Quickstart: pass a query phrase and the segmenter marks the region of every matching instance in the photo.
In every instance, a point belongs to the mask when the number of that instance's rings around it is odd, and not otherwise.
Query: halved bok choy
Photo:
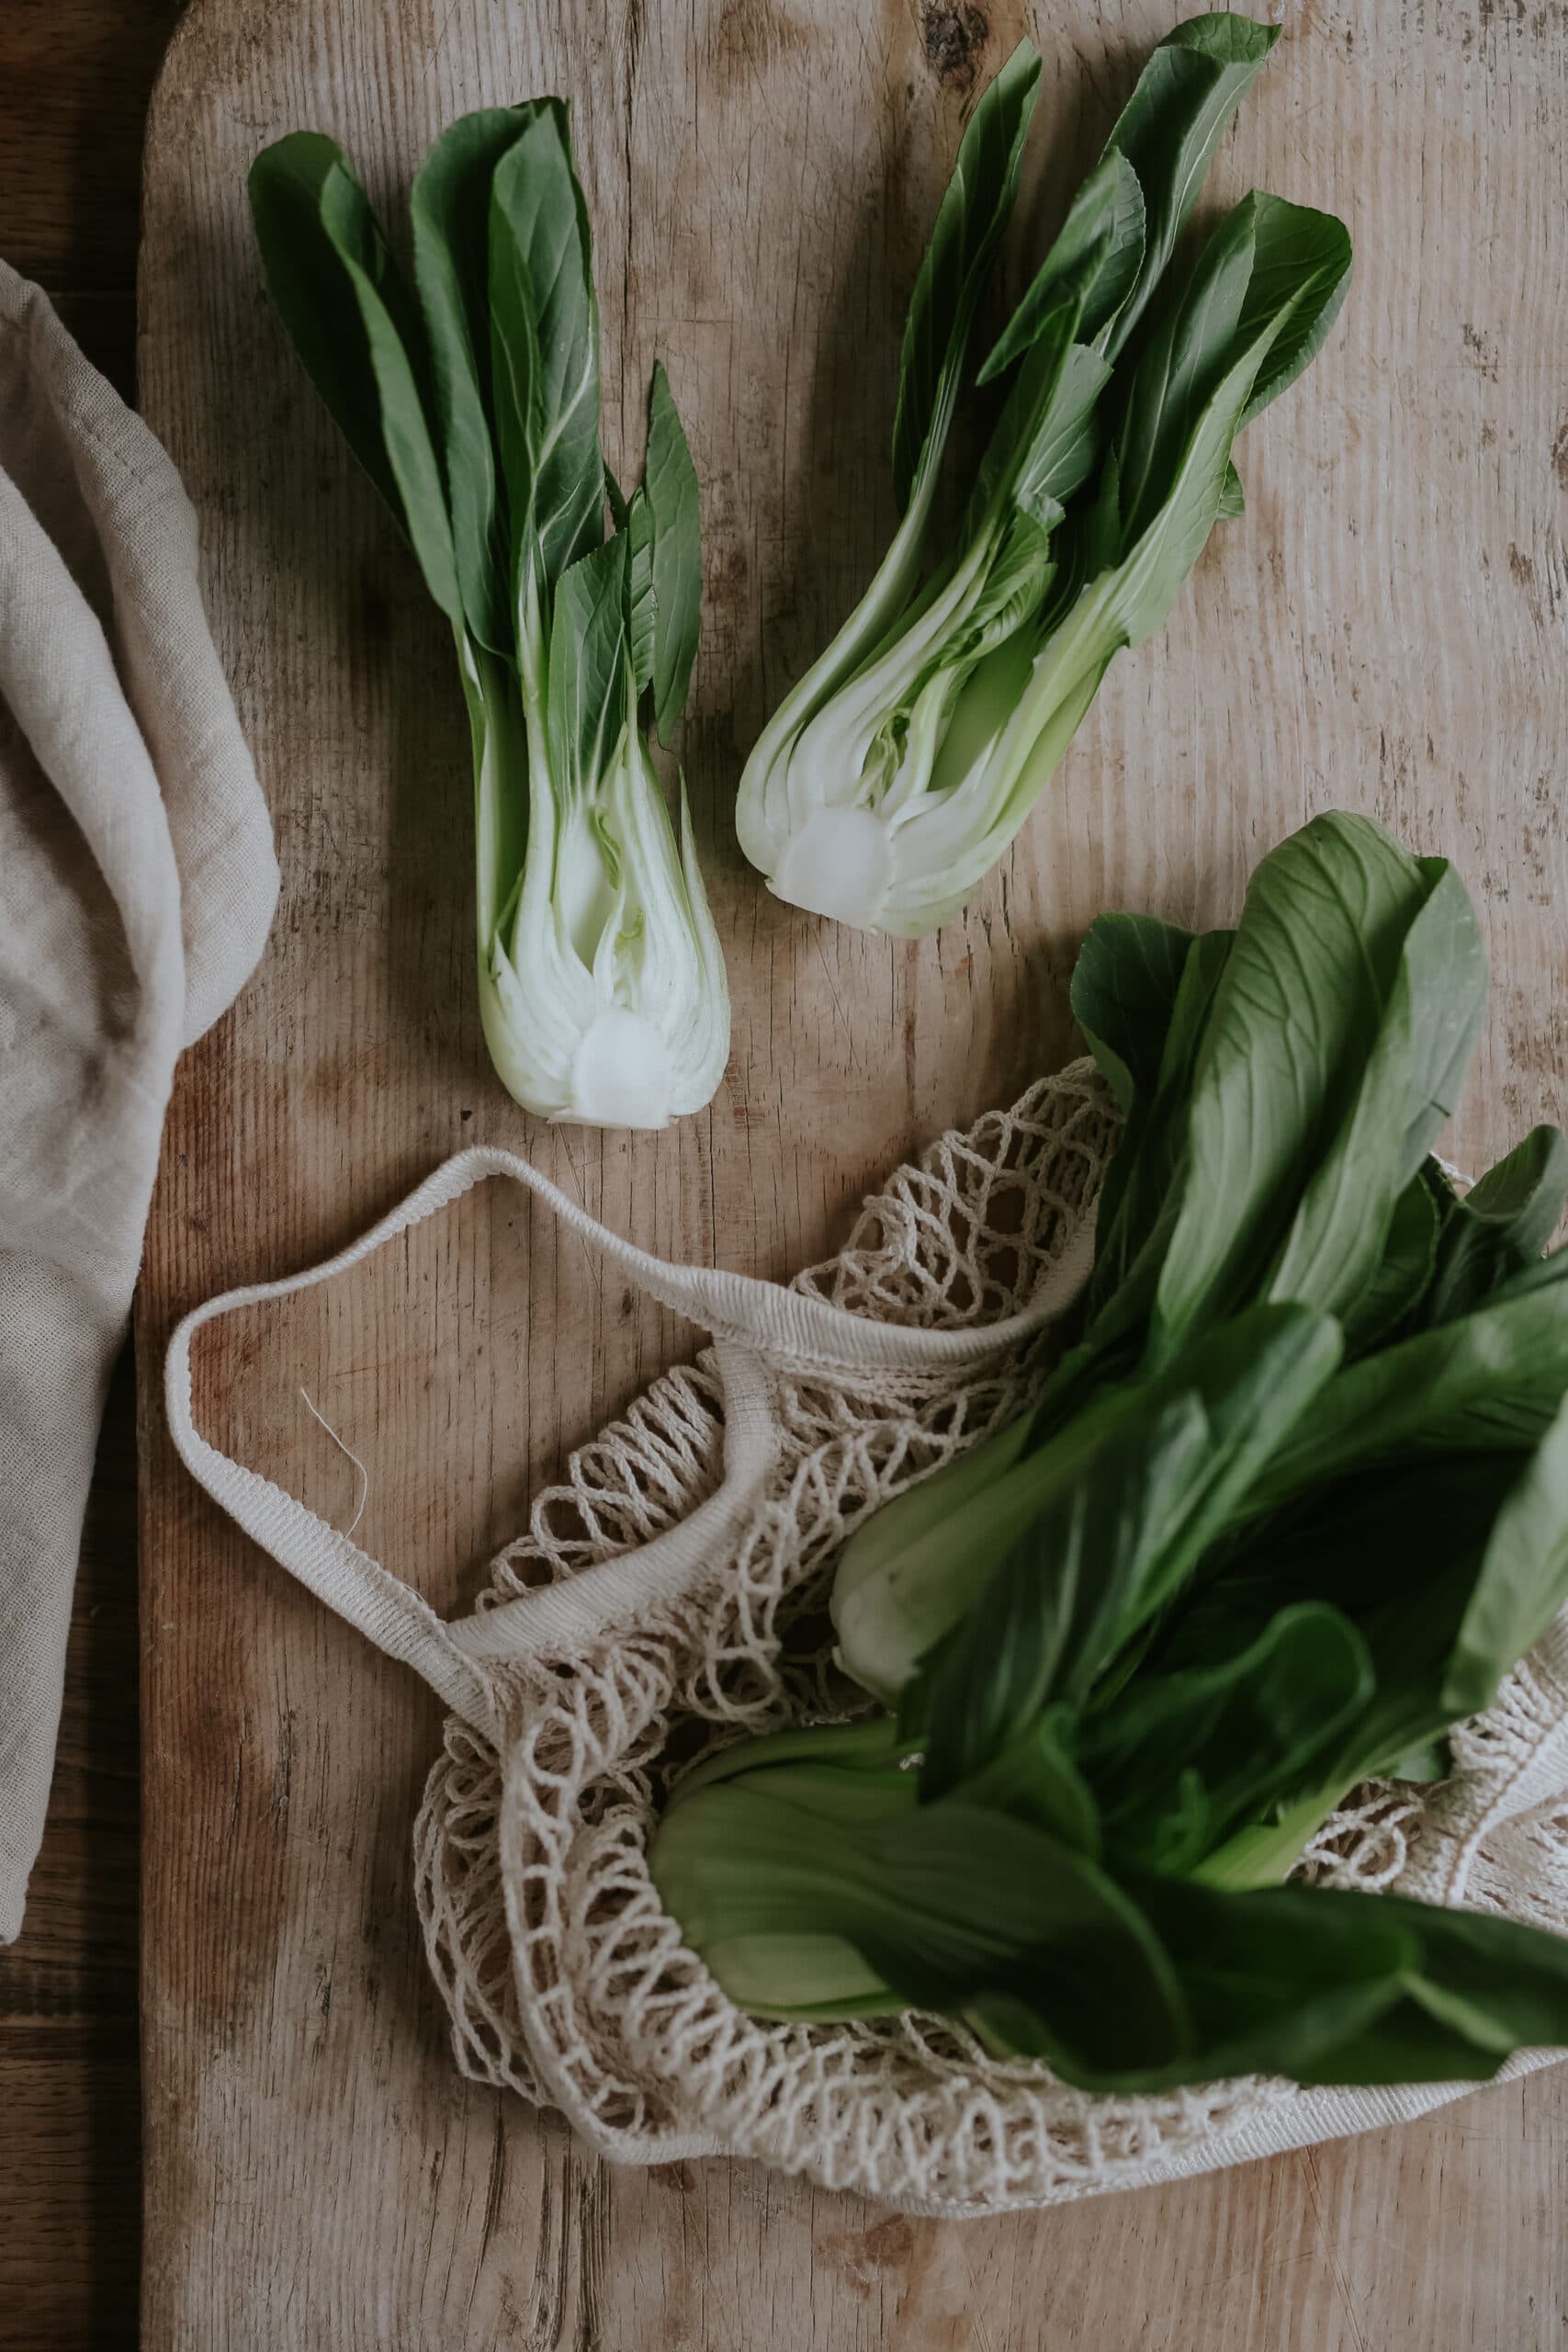
[[[667,379],[654,372],[644,484],[625,498],[601,457],[598,317],[586,206],[574,172],[566,105],[552,96],[464,116],[435,141],[412,194],[415,288],[407,284],[345,154],[323,135],[298,131],[265,150],[250,173],[251,206],[270,292],[308,374],[393,514],[454,633],[475,749],[479,985],[484,1032],[498,1075],[522,1106],[548,1119],[657,1128],[710,1099],[728,1056],[729,1012],[724,962],[697,864],[682,782],[678,842],[638,717],[644,702],[663,744],[683,708],[698,640],[701,579],[697,481]]]
[[[1213,231],[1186,282],[1171,293],[1166,269],[1219,139],[1277,38],[1275,28],[1221,13],[1182,24],[1156,49],[1064,227],[978,376],[1004,394],[951,545],[931,547],[935,492],[981,299],[1013,203],[1041,64],[1022,43],[985,94],[965,135],[909,305],[893,446],[902,524],[861,605],[766,726],[743,770],[738,807],[741,843],[777,895],[812,911],[896,936],[920,937],[957,913],[1017,832],[1084,716],[1113,655],[1159,629],[1218,519],[1242,511],[1231,448],[1239,431],[1304,368],[1325,338],[1348,284],[1350,243],[1338,220],[1261,192],[1247,198]]]

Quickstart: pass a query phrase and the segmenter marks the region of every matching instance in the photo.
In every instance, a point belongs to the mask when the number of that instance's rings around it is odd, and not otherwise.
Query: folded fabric
[[[17,1935],[27,1880],[41,1838],[58,1725],[66,1634],[83,1518],[107,1384],[129,1317],[175,1057],[229,1005],[259,957],[276,900],[277,875],[266,811],[201,607],[196,514],[163,447],[77,350],[43,294],[0,263],[0,1942]]]

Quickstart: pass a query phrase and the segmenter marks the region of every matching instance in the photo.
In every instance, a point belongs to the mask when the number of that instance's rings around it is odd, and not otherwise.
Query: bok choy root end
[[[484,1032],[498,1075],[522,1106],[546,1118],[651,1128],[702,1107],[717,1087],[728,1052],[729,1010],[724,963],[694,849],[683,784],[677,841],[638,713],[666,743],[684,704],[698,639],[701,579],[697,481],[667,380],[654,371],[644,483],[625,498],[600,453],[599,324],[588,221],[562,101],[546,98],[461,117],[433,145],[412,188],[414,287],[406,282],[346,157],[328,138],[296,132],[263,152],[250,173],[252,211],[270,292],[308,374],[394,516],[455,636],[474,751],[479,984]]]

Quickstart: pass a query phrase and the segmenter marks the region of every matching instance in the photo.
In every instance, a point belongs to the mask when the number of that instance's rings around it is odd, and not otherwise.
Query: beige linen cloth
[[[0,1942],[18,1934],[27,1880],[40,1841],[59,1718],[66,1632],[85,1506],[107,1379],[127,1323],[175,1057],[225,1010],[258,959],[276,899],[277,876],[267,815],[201,607],[195,514],[165,451],[78,351],[43,294],[0,263]]]

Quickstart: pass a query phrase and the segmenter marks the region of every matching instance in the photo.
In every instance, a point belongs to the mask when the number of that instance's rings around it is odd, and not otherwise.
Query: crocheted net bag
[[[1139,2098],[1087,2096],[1032,2063],[998,2063],[960,2027],[929,2017],[812,2026],[761,2022],[733,2007],[660,1905],[645,1858],[668,1779],[719,1741],[853,1708],[857,1694],[835,1676],[825,1602],[838,1550],[864,1516],[1020,1412],[1051,1352],[1051,1325],[1088,1277],[1095,1197],[1117,1133],[1115,1110],[1089,1062],[1078,1062],[961,1135],[949,1133],[867,1202],[843,1253],[787,1288],[652,1260],[599,1227],[520,1159],[485,1148],[459,1154],[350,1250],[305,1274],[217,1298],[181,1325],[166,1367],[171,1429],[191,1471],[259,1543],[382,1647],[417,1667],[452,1708],[414,1831],[416,1892],[426,1947],[463,2073],[557,2108],[607,2157],[643,2164],[719,2152],[748,2155],[913,2212],[975,2214],[1146,2184],[1415,2115],[1472,2086],[1314,2092],[1256,2076]],[[537,1498],[526,1533],[502,1552],[476,1613],[451,1623],[296,1500],[208,1445],[191,1421],[189,1340],[204,1320],[332,1276],[491,1175],[525,1183],[641,1287],[715,1335],[694,1364],[669,1373],[570,1461],[567,1480]],[[1456,1777],[1438,1786],[1364,1785],[1315,1838],[1302,1867],[1323,1882],[1480,1907],[1568,1931],[1568,1611],[1480,1717],[1455,1734]],[[1513,2075],[1562,2053],[1529,2052],[1503,2068]]]

